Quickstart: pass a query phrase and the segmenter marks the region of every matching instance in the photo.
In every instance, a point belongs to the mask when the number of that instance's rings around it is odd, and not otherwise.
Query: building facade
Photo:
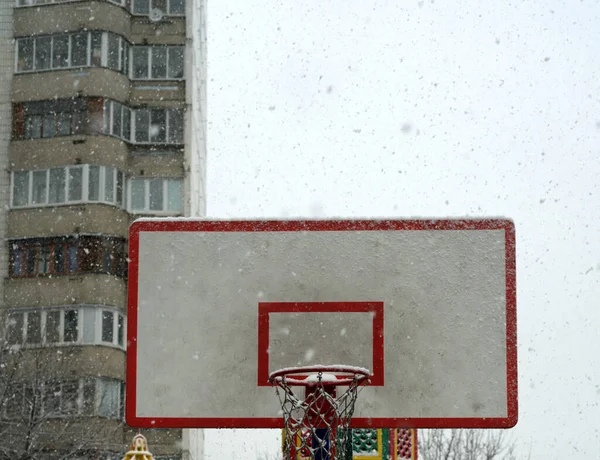
[[[2,274],[3,352],[0,374],[0,458],[120,458],[136,431],[123,424],[125,376],[128,226],[139,216],[187,216],[204,214],[206,117],[206,53],[205,2],[195,0],[0,0],[0,230],[5,242],[0,251],[0,270]],[[155,459],[187,457],[191,434],[176,430],[144,431]]]

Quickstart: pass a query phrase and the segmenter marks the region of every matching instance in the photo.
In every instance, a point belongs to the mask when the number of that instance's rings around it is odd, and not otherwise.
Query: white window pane
[[[165,79],[167,75],[167,48],[163,46],[157,46],[152,48],[151,73],[153,79]]]
[[[36,70],[42,70],[50,68],[51,53],[51,37],[40,37],[36,39],[35,66]]]
[[[130,141],[131,133],[131,111],[127,107],[123,107],[122,114],[123,112],[122,122],[123,126],[122,135],[122,139],[127,140],[125,141]]]
[[[169,143],[179,144],[183,144],[184,128],[184,111],[179,109],[169,110]]]
[[[13,345],[22,343],[23,339],[24,314],[20,313],[11,313],[8,317],[8,335],[7,339],[9,344]]]
[[[51,311],[46,313],[46,318],[45,335],[46,343],[56,343],[60,342],[60,319],[61,311]]]
[[[68,54],[69,48],[69,35],[63,36],[55,36],[53,39],[52,66],[54,68],[63,68],[69,66],[69,58]]]
[[[163,179],[153,179],[149,181],[149,209],[154,211],[158,211],[163,210]]]
[[[89,172],[88,191],[89,201],[98,201],[100,194],[100,166],[90,165],[89,168]]]
[[[42,125],[42,117],[39,115],[29,116],[25,117],[25,130],[24,135],[25,139],[36,139],[41,137]]]
[[[117,341],[118,345],[123,346],[124,344],[124,317],[121,315],[118,316],[117,335]]]
[[[50,246],[46,246],[39,247],[38,260],[38,268],[37,272],[41,274],[50,273]]]
[[[119,70],[119,60],[120,50],[119,43],[120,41],[118,36],[114,34],[108,33],[108,58],[107,65],[109,69],[115,70]]]
[[[97,309],[93,308],[83,308],[83,343],[90,344],[95,342],[95,335],[96,313]]]
[[[117,172],[116,194],[116,200],[117,204],[122,206],[123,204],[124,179],[124,176],[122,172],[118,171]]]
[[[54,168],[50,170],[49,199],[49,203],[61,203],[65,202],[66,174],[65,168]]]
[[[168,199],[167,206],[169,211],[182,212],[183,210],[183,181],[178,179],[169,179],[168,182]]]
[[[122,105],[113,101],[112,108],[112,125],[111,134],[116,136],[121,137],[122,123]]]
[[[114,200],[114,169],[107,167],[105,171],[105,178],[104,197],[104,201],[111,202],[111,204]]]
[[[68,197],[68,201],[80,201],[82,198],[82,167],[69,167],[69,178]]]
[[[133,0],[133,10],[134,14],[148,14],[149,12],[149,0]]]
[[[167,111],[163,109],[156,109],[150,111],[150,142],[164,143],[166,140],[166,125]]]
[[[73,415],[78,413],[79,409],[79,381],[70,381],[62,384],[61,395],[61,413],[64,415]]]
[[[27,328],[26,342],[30,344],[37,344],[41,343],[41,312],[37,311],[35,312],[29,312],[27,315]]]
[[[175,15],[181,15],[185,14],[185,1],[183,0],[169,0],[169,13]]]
[[[42,127],[42,137],[47,138],[56,136],[56,113],[50,113],[43,116]]]
[[[20,172],[15,172],[13,175],[13,206],[23,206],[28,204],[29,180],[29,172],[25,171]]]
[[[124,40],[122,40],[121,53],[121,69],[120,69],[123,73],[128,74],[129,70],[129,44]]]
[[[88,40],[89,34],[86,32],[82,33],[74,34],[71,37],[71,66],[87,66],[88,44]]]
[[[145,180],[135,179],[130,181],[131,187],[131,210],[145,210]]]
[[[33,55],[34,51],[33,45],[34,41],[32,38],[26,38],[22,39],[19,39],[17,49],[18,54],[17,71],[29,71],[33,69],[33,65],[34,59]]]
[[[170,47],[168,55],[168,78],[179,79],[183,78],[184,72],[184,47]]]
[[[132,77],[135,79],[148,79],[148,59],[149,47],[134,47],[132,53],[133,53],[132,60]]]
[[[78,310],[66,310],[64,313],[64,331],[63,338],[64,342],[76,342],[78,338]]]
[[[58,136],[66,136],[71,134],[72,118],[72,114],[68,113],[58,113],[57,116]]]
[[[99,415],[108,418],[118,418],[119,402],[119,396],[120,386],[118,381],[114,380],[107,380],[103,379],[98,381],[99,385]]]
[[[112,343],[114,338],[114,313],[109,311],[102,311],[102,341]]]
[[[45,169],[40,171],[34,171],[32,179],[33,180],[32,189],[32,204],[46,204],[47,186],[47,173]]]
[[[92,31],[91,36],[91,53],[92,51],[91,60],[91,66],[102,66],[102,32],[98,31]]]
[[[148,142],[149,138],[149,118],[150,118],[148,110],[137,110],[135,114],[135,140],[138,142]]]

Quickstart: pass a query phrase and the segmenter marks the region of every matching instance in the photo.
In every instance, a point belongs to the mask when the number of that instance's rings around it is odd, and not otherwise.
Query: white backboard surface
[[[351,426],[383,428],[402,427],[511,427],[517,422],[516,291],[514,223],[505,219],[457,220],[430,220],[216,221],[173,219],[145,219],[134,222],[130,230],[130,249],[126,418],[129,425],[137,427],[282,427],[279,401],[266,379],[271,371],[287,366],[341,364],[368,368],[374,373],[371,384],[360,392]]]

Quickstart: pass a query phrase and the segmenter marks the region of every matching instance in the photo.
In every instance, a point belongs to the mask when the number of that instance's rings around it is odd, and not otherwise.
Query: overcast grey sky
[[[519,383],[520,421],[511,432],[525,455],[531,450],[531,460],[552,458],[591,459],[600,453],[600,304],[600,240],[599,235],[600,127],[599,70],[600,60],[600,4],[596,1],[483,2],[314,0],[300,2],[220,0],[209,2],[208,216],[216,217],[408,217],[505,216],[515,220],[517,233]],[[226,434],[207,433],[207,458],[225,458],[216,439],[229,440]],[[265,444],[242,442],[233,458],[248,458],[248,450],[264,448]],[[253,433],[236,433],[237,439],[252,439]]]

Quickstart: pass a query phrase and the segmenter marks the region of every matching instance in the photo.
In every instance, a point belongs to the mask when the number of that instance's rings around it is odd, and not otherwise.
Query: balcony
[[[91,30],[101,30],[114,32],[129,39],[131,34],[131,17],[128,11],[117,5],[108,2],[91,0],[83,2],[57,3],[14,9],[14,36],[19,37],[46,34],[62,33],[66,31]]]

